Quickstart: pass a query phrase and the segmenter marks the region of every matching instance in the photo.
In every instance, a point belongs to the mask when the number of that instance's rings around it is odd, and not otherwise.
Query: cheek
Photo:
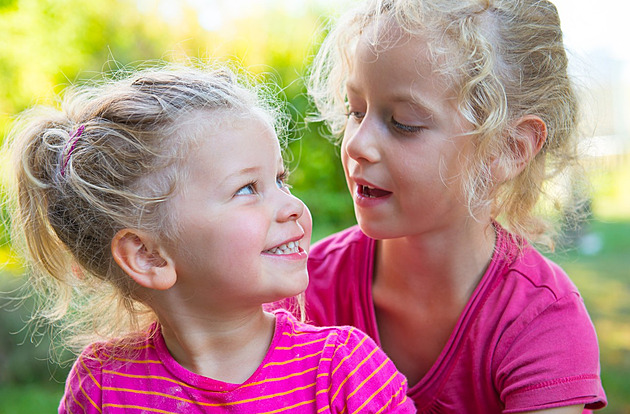
[[[312,233],[312,217],[310,211],[305,204],[304,212],[298,220],[298,222],[304,231],[304,237],[300,242],[300,246],[304,251],[309,252],[310,250],[310,244]]]

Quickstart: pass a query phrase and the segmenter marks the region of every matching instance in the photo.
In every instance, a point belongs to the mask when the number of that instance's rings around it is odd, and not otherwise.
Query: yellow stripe
[[[300,357],[289,360],[278,362],[271,362],[263,366],[263,368],[266,368],[272,366],[278,366],[285,365],[290,363],[299,361],[319,355],[323,354],[323,350],[315,353]]]
[[[79,388],[82,393],[88,400],[98,411],[100,413],[102,413],[101,408],[96,405],[96,404],[91,398],[85,390],[81,384],[79,387]],[[82,379],[80,374],[78,370],[76,372],[79,380],[79,384],[83,383],[82,382],[81,379]]]
[[[183,382],[167,377],[155,375],[142,375],[123,373],[115,371],[109,370],[103,370],[103,374],[109,374],[115,376],[130,378],[139,379],[151,379],[167,381],[186,388],[198,391],[218,393],[226,393],[230,391],[212,391],[201,388],[195,387]]]
[[[83,411],[84,412],[86,411],[85,407],[76,399],[74,391],[72,391],[71,394],[72,398],[77,405],[79,405]]]
[[[403,388],[403,386],[402,385],[396,394],[379,410],[374,414],[379,414],[385,410],[391,403],[401,392]],[[405,395],[402,401],[401,401],[396,405],[399,406],[406,402],[408,397]]]
[[[107,355],[109,359],[118,361],[123,362],[127,362],[141,364],[158,364],[162,365],[162,361],[158,360],[138,360],[122,358],[109,355]]]
[[[308,342],[297,344],[295,344],[289,347],[277,347],[274,349],[279,350],[289,350],[295,348],[309,345],[321,342],[326,340],[328,338],[324,337],[319,339]]]
[[[152,408],[148,407],[132,405],[112,404],[103,404],[103,407],[110,407],[128,409],[138,409],[144,411],[142,412],[147,411],[165,414],[178,414],[177,412],[173,412],[162,410],[156,408]]]
[[[331,410],[329,405],[325,405],[327,406],[321,408],[316,412],[318,413],[320,413]]]
[[[324,389],[317,391],[316,395],[320,395],[320,394],[329,392],[330,390],[330,386],[328,389]]]
[[[89,376],[99,389],[102,389],[101,385],[99,383],[94,377],[91,372],[91,371],[87,366],[84,361],[82,357],[81,360],[81,364],[83,367],[87,372]]]
[[[373,414],[378,414],[383,412],[383,410],[387,408],[391,403],[393,401],[397,398],[398,398],[398,394],[400,394],[403,390],[407,381],[406,379],[400,386],[400,387],[396,393],[389,400],[383,407],[375,413]],[[405,395],[403,399],[396,405],[397,407],[401,405],[406,401],[407,401],[407,396]]]
[[[367,377],[355,388],[355,390],[350,393],[346,399],[347,400],[350,398],[360,390],[365,384],[368,381],[375,375],[380,371],[387,362],[387,360],[386,360],[382,362],[382,364]]]
[[[332,374],[333,375],[334,375],[344,362],[353,356],[353,355],[363,344],[367,339],[367,336],[365,336],[346,357],[343,358],[337,366],[333,369]]]
[[[347,374],[345,378],[339,386],[337,390],[331,399],[332,403],[338,395],[344,385],[356,372],[368,359],[372,357],[374,353],[378,350],[378,348],[374,348],[355,368],[355,369],[348,374]],[[374,371],[370,376],[374,375]],[[379,369],[381,368],[383,364],[379,367]]]
[[[350,327],[352,328],[348,331],[348,335],[344,344],[344,345],[348,346],[347,345],[355,329],[354,327]]]
[[[256,385],[258,385],[271,382],[275,382],[287,379],[292,377],[299,376],[318,369],[318,367],[317,366],[308,369],[304,371],[297,373],[290,374],[286,376],[282,377],[269,378],[265,380],[246,384],[241,387],[242,388],[250,387]]]
[[[397,372],[394,372],[389,379],[366,400],[363,404],[352,413],[353,414],[360,412],[372,399],[390,383],[394,378],[397,374]]]
[[[374,414],[379,414],[388,407],[390,406],[391,402],[392,402],[394,397],[392,397],[385,405]],[[398,394],[397,392],[396,396]]]
[[[282,334],[289,337],[305,335],[309,335],[313,333],[312,332],[304,331],[298,331],[294,330],[293,332],[283,332]]]
[[[314,403],[315,401],[316,400],[312,400],[308,401],[304,401],[296,404],[271,411],[260,413],[258,414],[272,414],[291,409],[304,405]]]
[[[347,407],[347,401],[363,387],[367,381],[368,381],[376,374],[380,371],[387,362],[385,359],[377,369],[372,371],[372,373],[361,382],[346,398],[346,403],[341,413],[343,414],[346,411]],[[365,360],[361,362],[363,363]]]

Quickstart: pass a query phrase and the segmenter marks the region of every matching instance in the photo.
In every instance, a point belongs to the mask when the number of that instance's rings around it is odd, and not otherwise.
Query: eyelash
[[[392,117],[392,124],[395,129],[404,134],[411,134],[419,132],[427,128],[421,126],[412,126],[403,124],[398,122]],[[365,113],[363,113],[356,111],[350,111],[346,113],[346,117],[348,118],[352,117],[359,122],[365,117]]]
[[[287,185],[288,177],[289,175],[287,171],[283,171],[282,173],[277,176],[276,181],[279,185],[279,188],[285,188],[290,189],[291,187],[288,183]]]
[[[403,133],[411,134],[419,132],[425,129],[425,127],[419,126],[411,126],[399,123],[394,119],[392,117],[392,123],[394,127],[398,130]]]
[[[251,195],[256,193],[256,187],[258,186],[258,182],[259,181],[255,180],[248,183],[240,188],[236,191],[235,195]],[[241,194],[244,189],[250,189],[252,193],[250,193],[244,194],[246,193]]]
[[[240,188],[234,195],[252,195],[257,193],[258,180],[253,180]],[[276,183],[280,189],[289,189],[292,187],[285,182],[288,178],[288,174],[286,171],[276,176]],[[252,193],[244,194],[240,193],[245,189],[250,189]]]

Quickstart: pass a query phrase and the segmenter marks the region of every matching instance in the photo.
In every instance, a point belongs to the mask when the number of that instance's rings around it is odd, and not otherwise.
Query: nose
[[[305,204],[301,200],[294,196],[287,189],[281,190],[280,201],[280,206],[277,211],[277,219],[279,222],[296,221],[304,214],[305,208]]]
[[[358,162],[363,162],[374,163],[380,161],[380,155],[377,143],[378,137],[378,128],[374,121],[367,114],[360,124],[347,125],[342,141],[342,152],[350,158]]]

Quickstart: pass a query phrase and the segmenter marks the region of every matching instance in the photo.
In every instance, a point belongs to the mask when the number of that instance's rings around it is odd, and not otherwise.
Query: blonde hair
[[[369,26],[378,25],[371,40],[373,47],[387,37],[382,32],[387,26],[385,22],[393,22],[406,33],[426,38],[435,70],[447,79],[458,96],[458,110],[474,126],[475,158],[470,160],[465,167],[464,193],[472,216],[481,206],[492,206],[493,219],[501,218],[507,228],[514,233],[527,239],[553,244],[545,237],[550,227],[547,221],[535,214],[535,207],[544,192],[543,183],[577,160],[577,143],[575,138],[578,116],[577,97],[567,72],[568,59],[565,51],[559,17],[555,6],[547,0],[369,0],[344,15],[327,36],[314,61],[309,80],[309,93],[318,110],[317,118],[326,122],[334,136],[341,136],[345,125],[346,99],[345,84],[351,68],[352,55],[359,38]],[[505,166],[509,168],[517,136],[513,123],[524,115],[536,115],[545,122],[548,134],[545,144],[525,169],[512,180],[493,186],[489,160],[507,160]],[[388,48],[384,42],[380,47]]]
[[[13,242],[22,246],[32,268],[31,283],[40,299],[38,316],[62,327],[66,344],[75,351],[94,340],[130,337],[146,329],[157,317],[136,295],[137,286],[113,261],[110,247],[113,236],[123,228],[141,229],[174,241],[179,231],[168,207],[168,200],[174,195],[180,180],[186,175],[185,160],[188,152],[194,149],[196,134],[183,134],[185,121],[195,112],[208,110],[210,122],[219,122],[224,116],[247,117],[254,113],[277,128],[281,128],[283,119],[276,103],[260,84],[254,88],[245,74],[219,65],[206,69],[162,65],[98,85],[73,88],[66,93],[60,109],[48,107],[35,107],[23,113],[16,123],[8,141],[12,155],[16,180],[12,220]]]

